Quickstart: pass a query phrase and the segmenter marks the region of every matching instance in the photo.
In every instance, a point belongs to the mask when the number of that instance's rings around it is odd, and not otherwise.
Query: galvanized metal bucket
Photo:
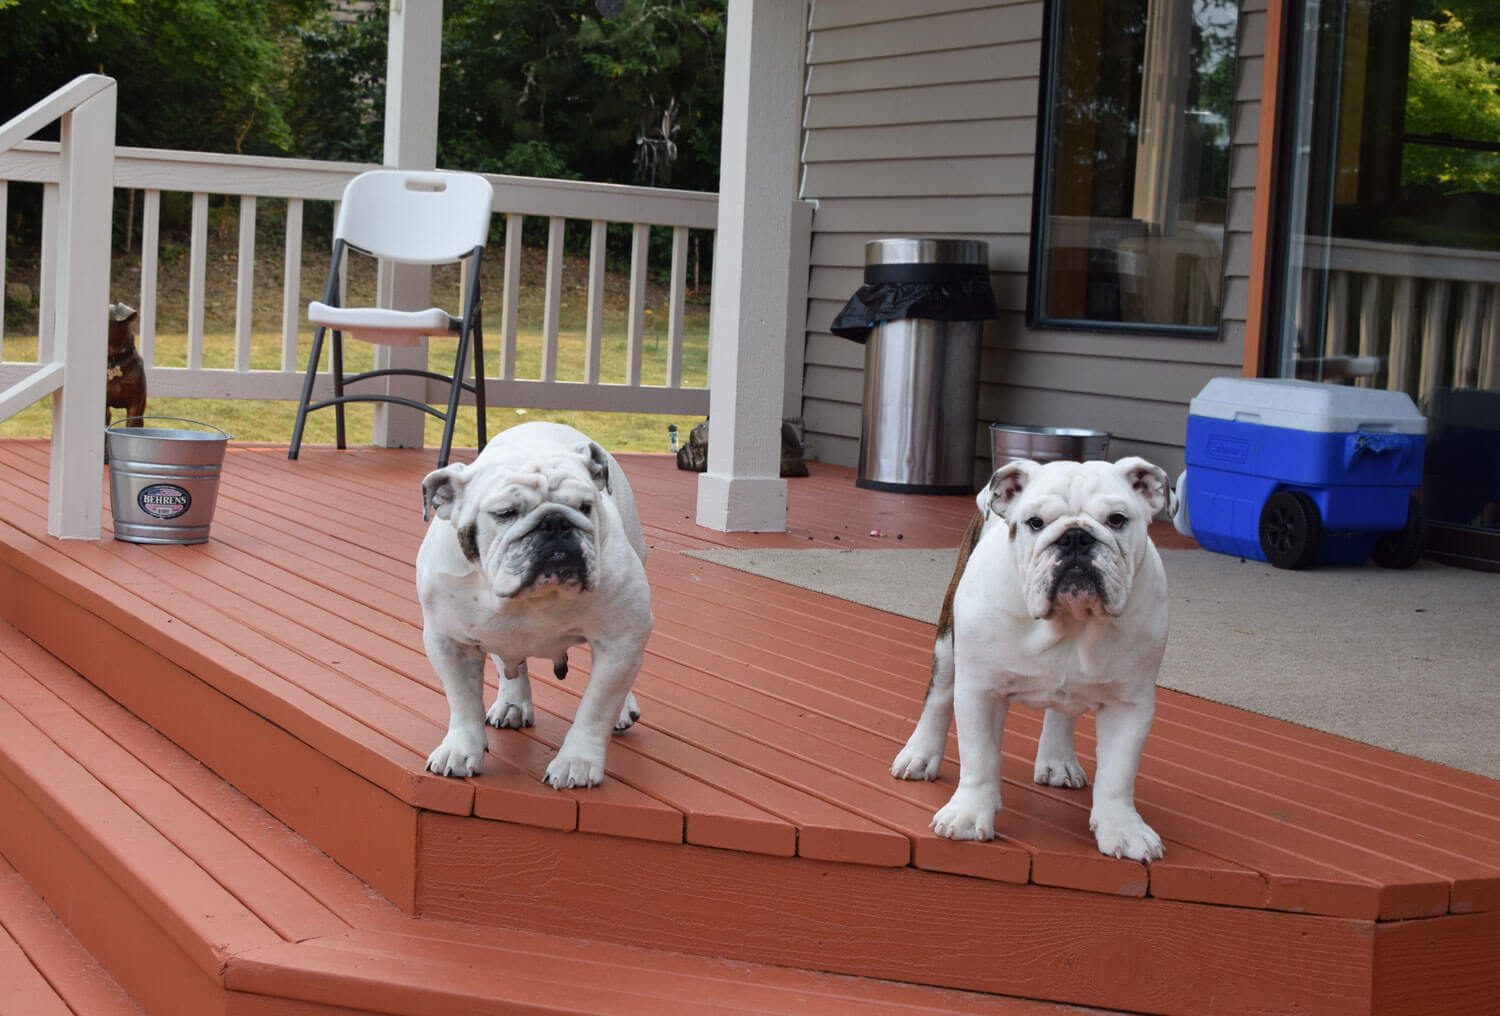
[[[1055,460],[1067,460],[1080,461],[1107,458],[1110,435],[1106,432],[1082,429],[1002,424],[990,425],[992,469],[998,469],[1011,461],[1027,459],[1043,463]]]
[[[222,462],[229,434],[210,424],[173,417],[139,417],[106,428],[114,535],[117,540],[147,544],[194,544],[207,542],[215,506]],[[187,424],[200,430],[146,426],[151,420]]]

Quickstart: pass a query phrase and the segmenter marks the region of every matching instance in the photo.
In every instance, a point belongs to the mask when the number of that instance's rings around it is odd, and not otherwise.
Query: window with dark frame
[[[1047,7],[1028,312],[1032,326],[1144,331],[1217,336],[1220,315],[1239,1],[1235,0],[1050,0]]]

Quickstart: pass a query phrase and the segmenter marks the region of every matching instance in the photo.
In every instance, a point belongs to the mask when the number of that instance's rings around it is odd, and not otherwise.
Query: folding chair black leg
[[[344,394],[344,383],[342,332],[336,329],[332,331],[332,343],[331,348],[333,389],[335,398],[342,398]],[[339,402],[334,405],[336,420],[336,447],[341,450],[346,449],[346,437],[344,403]]]
[[[318,326],[314,332],[314,336],[288,454],[289,460],[296,460],[299,454],[307,415],[324,338],[324,327]]]
[[[454,366],[450,384],[450,390],[444,424],[438,464],[438,468],[443,468],[448,462],[466,366],[470,342],[468,331],[460,329]]]
[[[475,402],[477,418],[477,449],[482,451],[487,443],[487,411],[484,373],[485,369],[482,336],[482,325],[479,317],[476,313],[473,330],[473,354],[475,389]]]

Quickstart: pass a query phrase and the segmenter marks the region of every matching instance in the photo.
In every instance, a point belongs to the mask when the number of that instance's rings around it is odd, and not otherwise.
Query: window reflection
[[[1238,12],[1238,0],[1054,0],[1049,9],[1049,61],[1045,80],[1032,303],[1032,320],[1050,324],[1104,324],[1216,330],[1219,317]]]
[[[1269,338],[1268,373],[1404,391],[1429,420],[1422,509],[1429,523],[1428,554],[1450,562],[1500,565],[1500,5],[1493,0],[1305,0],[1289,7],[1299,49],[1287,192],[1288,237],[1278,329]]]

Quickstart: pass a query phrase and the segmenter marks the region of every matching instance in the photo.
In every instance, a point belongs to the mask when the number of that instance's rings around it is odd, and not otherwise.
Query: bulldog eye
[[[1123,528],[1128,521],[1128,517],[1124,513],[1116,512],[1107,517],[1106,523],[1113,529],[1117,530]]]
[[[513,508],[507,508],[489,512],[491,517],[500,522],[506,522],[513,521],[518,515],[518,511]]]
[[[1038,532],[1045,528],[1045,522],[1040,516],[1033,516],[1027,519],[1025,523],[1030,530],[1034,532]]]
[[[585,516],[590,516],[592,512],[593,508],[592,502],[584,502],[579,507],[579,512]]]

